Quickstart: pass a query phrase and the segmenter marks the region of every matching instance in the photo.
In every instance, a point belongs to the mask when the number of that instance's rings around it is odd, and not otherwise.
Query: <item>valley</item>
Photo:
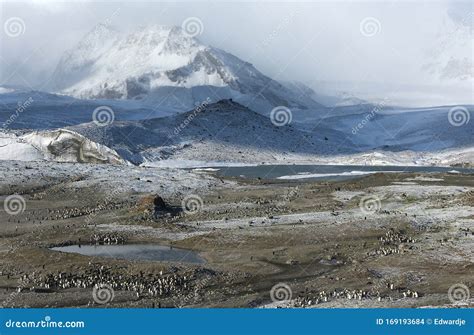
[[[378,173],[343,181],[244,179],[237,177],[215,177],[213,173],[200,170],[44,162],[4,162],[0,163],[1,174],[5,177],[0,184],[1,199],[4,205],[10,194],[20,195],[24,200],[17,215],[1,215],[0,248],[1,253],[0,300],[4,307],[286,307],[397,307],[454,306],[447,296],[448,288],[459,283],[471,285],[473,266],[473,203],[474,181],[471,174],[427,173]],[[50,247],[77,245],[160,245],[196,253],[205,261],[201,264],[173,261],[130,260],[52,251]],[[103,285],[113,297],[104,302],[93,298],[94,285]]]
[[[412,83],[413,72],[404,75],[408,83],[390,82],[372,62],[368,68],[378,71],[375,79],[365,75],[346,78],[357,66],[357,55],[351,55],[349,64],[337,64],[341,49],[331,64],[300,63],[298,56],[307,57],[306,44],[284,67],[274,65],[272,53],[256,63],[274,76],[267,76],[251,63],[262,56],[241,52],[248,60],[205,43],[181,26],[148,25],[120,30],[105,24],[88,27],[89,32],[57,50],[47,81],[45,69],[37,86],[7,80],[0,83],[0,302],[3,307],[87,307],[190,308],[194,307],[305,308],[461,307],[472,306],[474,229],[474,130],[472,97],[465,96],[468,76],[460,75],[461,83]],[[364,41],[359,50],[366,50],[374,42],[356,21],[356,34]],[[468,70],[467,61],[453,59],[454,69],[448,71],[458,77],[457,63]],[[329,70],[345,72],[333,79],[322,74]],[[316,51],[321,53],[317,34],[311,32]],[[319,85],[335,86],[337,90],[317,91]],[[373,44],[371,57],[386,49]],[[400,101],[423,101],[423,105],[403,105]],[[408,61],[400,68],[410,72],[415,65]],[[285,45],[278,55],[294,49]],[[388,63],[391,73],[400,70]],[[350,29],[350,43],[356,41]],[[305,77],[305,83],[291,79]],[[364,93],[356,97],[353,90]]]

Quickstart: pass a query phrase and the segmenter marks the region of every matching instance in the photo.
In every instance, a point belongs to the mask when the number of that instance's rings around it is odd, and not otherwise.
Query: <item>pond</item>
[[[111,258],[131,260],[160,261],[190,263],[201,264],[207,262],[195,252],[190,250],[153,244],[125,244],[123,245],[73,245],[51,248],[51,250],[69,253],[75,253],[88,256],[93,256]]]

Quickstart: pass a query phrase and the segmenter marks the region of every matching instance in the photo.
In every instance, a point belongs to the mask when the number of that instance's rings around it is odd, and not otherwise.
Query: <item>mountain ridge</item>
[[[253,111],[231,100],[222,100],[202,108],[171,116],[137,121],[123,121],[115,122],[109,126],[98,129],[91,123],[77,125],[67,128],[116,151],[125,159],[135,164],[141,164],[147,161],[156,161],[178,156],[187,159],[194,159],[206,157],[210,160],[215,160],[220,157],[250,157],[260,151],[269,157],[273,154],[277,155],[281,153],[298,152],[304,155],[325,155],[349,152],[350,145],[342,133],[328,129],[318,129],[318,133],[305,132],[297,129],[290,124],[280,127],[273,124],[271,119]]]

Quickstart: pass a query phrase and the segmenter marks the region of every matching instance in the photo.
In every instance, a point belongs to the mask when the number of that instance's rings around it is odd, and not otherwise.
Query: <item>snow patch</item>
[[[23,140],[42,152],[48,160],[63,162],[100,163],[124,164],[124,160],[113,150],[105,146],[92,141],[81,135],[72,131],[63,129],[54,131],[42,132],[35,132],[23,136]]]
[[[105,146],[92,141],[81,135],[72,131],[63,129],[53,131],[37,132],[33,132],[23,136],[18,136],[11,134],[0,133],[0,160],[8,160],[31,161],[44,160],[62,162],[97,163],[103,163],[122,164],[126,162],[113,150]]]
[[[0,87],[0,94],[4,94],[11,93],[15,91],[14,89],[4,87]]]

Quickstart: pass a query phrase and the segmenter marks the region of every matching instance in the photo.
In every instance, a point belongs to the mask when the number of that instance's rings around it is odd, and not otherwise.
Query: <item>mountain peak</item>
[[[252,109],[267,114],[276,106],[283,106],[306,109],[311,105],[320,106],[316,102],[309,99],[301,100],[298,92],[294,92],[261,73],[250,64],[231,54],[211,46],[207,46],[188,34],[180,27],[155,24],[139,28],[129,33],[119,33],[107,26],[99,26],[91,32],[74,48],[63,56],[56,70],[53,80],[55,86],[61,93],[80,98],[95,99],[127,99],[140,100],[145,104],[158,104],[163,107],[169,107],[183,111],[209,96],[214,101],[231,98],[248,106]]]
[[[106,41],[110,40],[116,37],[120,32],[108,24],[104,23],[98,23],[96,26],[83,36],[83,37],[79,42],[78,46],[83,48],[88,47],[95,47]],[[72,53],[72,50],[68,52]]]
[[[153,24],[146,26],[142,26],[137,29],[129,34],[128,33],[127,39],[132,40],[143,45],[157,45],[165,41],[183,44],[184,46],[189,45],[195,45],[199,44],[197,40],[184,32],[181,27],[173,26],[169,26],[163,25]]]

